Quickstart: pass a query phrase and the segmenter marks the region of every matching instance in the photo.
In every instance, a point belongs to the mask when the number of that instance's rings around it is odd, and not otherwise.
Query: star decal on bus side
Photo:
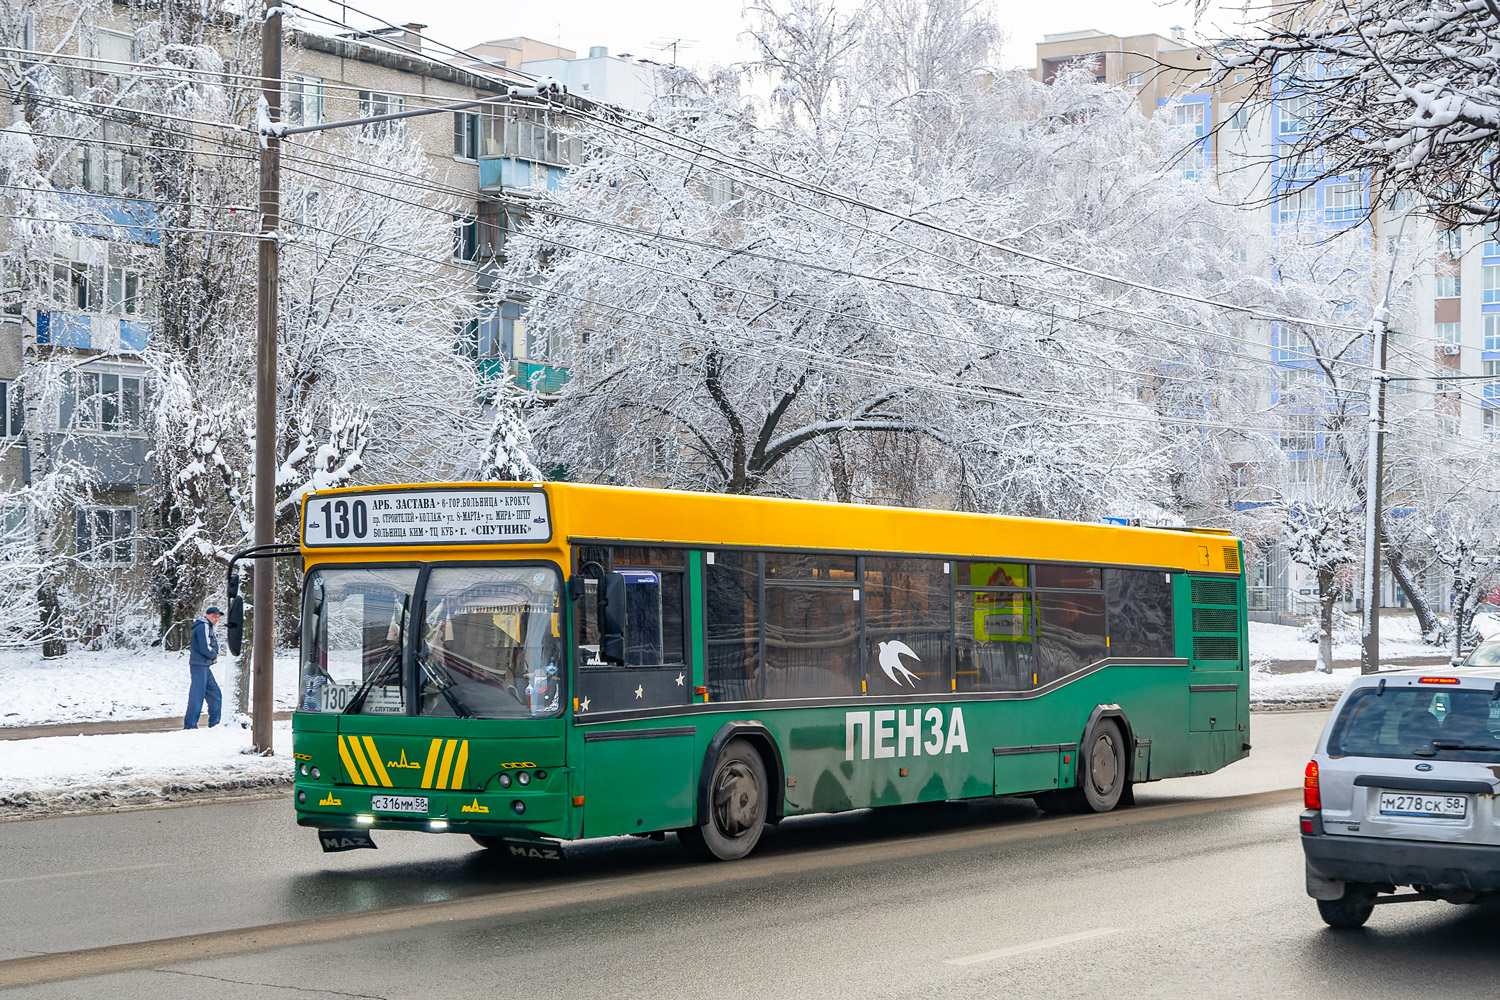
[[[589,710],[590,701],[589,697],[584,696],[579,703],[579,709],[585,712]]]
[[[639,700],[643,698],[643,685],[638,685],[634,692],[635,698]]]
[[[676,678],[676,682],[677,686],[684,686],[685,674],[683,673],[679,673]]]

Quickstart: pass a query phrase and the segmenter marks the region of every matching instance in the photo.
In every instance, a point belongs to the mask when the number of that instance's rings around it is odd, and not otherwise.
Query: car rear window
[[[1402,688],[1386,688],[1382,694],[1372,687],[1359,692],[1346,703],[1329,738],[1328,753],[1333,756],[1400,757],[1418,756],[1446,760],[1467,760],[1500,763],[1500,703],[1489,690]]]

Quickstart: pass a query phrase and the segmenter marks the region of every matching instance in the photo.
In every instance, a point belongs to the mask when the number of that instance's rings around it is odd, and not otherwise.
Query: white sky
[[[350,0],[352,5],[397,24],[412,20],[426,24],[428,37],[462,48],[489,39],[522,35],[561,44],[585,56],[590,45],[606,45],[612,54],[628,53],[655,59],[670,58],[670,50],[663,56],[662,44],[675,38],[687,40],[677,56],[681,63],[732,62],[746,57],[740,42],[742,0],[657,0],[651,3],[625,3],[620,0],[572,0],[556,4],[503,4],[488,0]],[[1118,34],[1166,33],[1173,24],[1188,28],[1189,37],[1220,35],[1235,22],[1232,3],[1214,0],[1209,18],[1195,31],[1190,4],[1181,1],[1159,3],[1154,0],[1060,0],[1038,3],[1033,0],[992,0],[995,18],[1010,39],[1000,55],[1003,68],[1034,65],[1036,44],[1044,34],[1090,28]],[[306,6],[338,16],[338,0],[303,0]],[[361,24],[356,15],[350,13],[351,23]]]

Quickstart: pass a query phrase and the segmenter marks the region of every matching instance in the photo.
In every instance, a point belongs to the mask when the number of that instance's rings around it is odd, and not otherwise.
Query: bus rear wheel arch
[[[1129,721],[1116,706],[1100,706],[1094,710],[1080,742],[1077,758],[1075,787],[1041,794],[1034,797],[1038,807],[1050,812],[1108,812],[1122,802],[1129,804],[1133,799],[1131,792],[1134,738]]]
[[[736,860],[749,854],[757,844],[772,813],[772,800],[777,786],[772,785],[767,763],[752,738],[741,734],[721,742],[716,739],[705,762],[700,789],[699,825],[678,830],[679,841],[692,853],[708,860]]]

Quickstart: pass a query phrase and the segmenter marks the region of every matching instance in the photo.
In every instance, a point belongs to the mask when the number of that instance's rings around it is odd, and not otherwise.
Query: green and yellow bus
[[[293,720],[297,822],[321,830],[327,849],[368,844],[370,828],[460,833],[504,852],[556,858],[560,840],[675,831],[685,845],[712,858],[737,859],[753,849],[767,823],[800,814],[1000,795],[1035,796],[1045,807],[1108,810],[1129,796],[1133,783],[1218,770],[1249,751],[1245,605],[1239,541],[1218,531],[1135,528],[933,511],[582,485],[496,483],[323,490],[305,499],[301,543],[305,571],[299,704]]]

